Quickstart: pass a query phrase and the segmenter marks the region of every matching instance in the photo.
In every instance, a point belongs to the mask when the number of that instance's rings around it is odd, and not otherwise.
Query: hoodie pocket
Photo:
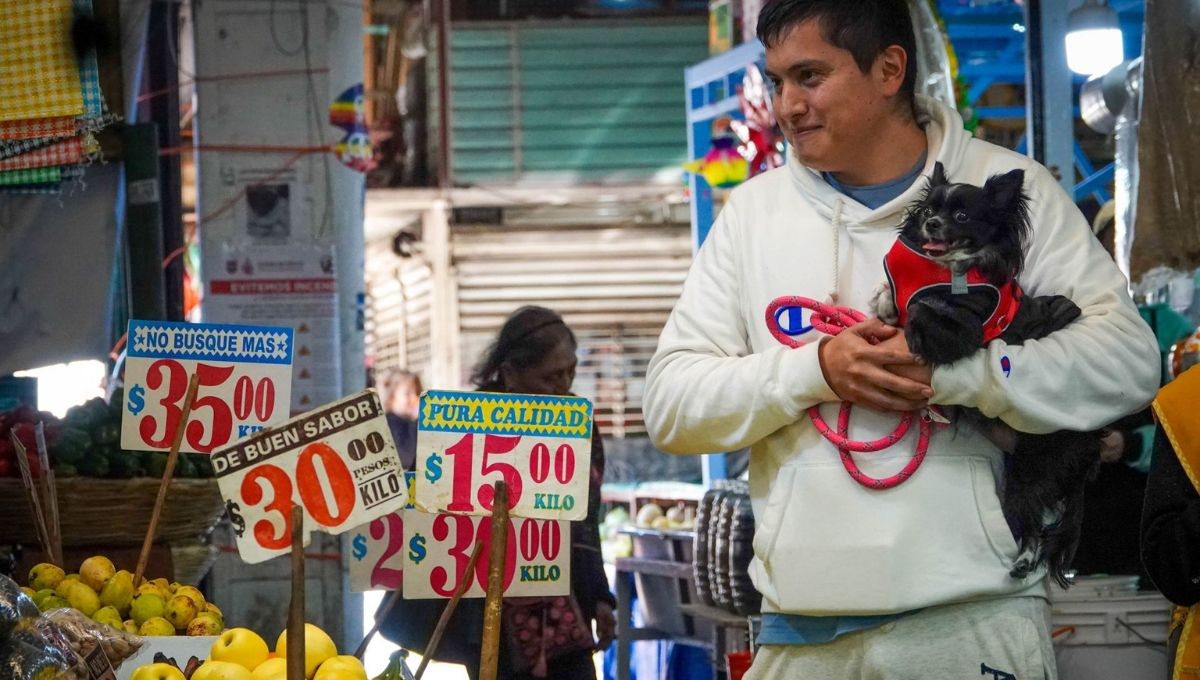
[[[1018,591],[1028,584],[1007,576],[1017,548],[1002,515],[987,459],[961,456],[928,457],[914,476],[898,487],[884,491],[868,490],[850,479],[839,462],[811,463],[784,468],[768,496],[768,503],[754,540],[755,554],[761,564],[759,577],[767,580],[760,588],[771,610],[815,615],[888,613]],[[881,477],[897,460],[861,461],[864,472]]]

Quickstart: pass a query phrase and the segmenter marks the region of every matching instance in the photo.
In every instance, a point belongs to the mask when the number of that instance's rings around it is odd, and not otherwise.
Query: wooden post
[[[481,542],[476,544],[469,560],[465,571],[452,598],[448,602],[441,615],[433,633],[427,645],[413,680],[419,680],[436,652],[451,617],[463,595],[470,587],[474,579],[475,568],[483,546]]]
[[[306,680],[305,657],[305,560],[303,543],[304,531],[303,522],[304,518],[302,505],[293,505],[291,512],[292,535],[291,570],[291,600],[286,631],[287,644],[286,657],[287,680]]]
[[[138,560],[133,582],[135,587],[141,584],[165,500],[170,481],[177,461],[182,440],[197,391],[199,378],[198,373],[191,376],[183,405],[182,412],[173,435],[172,443],[157,495],[156,500]]]
[[[505,569],[509,517],[508,508],[509,500],[507,487],[503,481],[497,481],[494,488],[493,509],[491,521],[490,548],[486,598],[485,605],[479,680],[496,680],[497,676],[501,625],[504,567]]]

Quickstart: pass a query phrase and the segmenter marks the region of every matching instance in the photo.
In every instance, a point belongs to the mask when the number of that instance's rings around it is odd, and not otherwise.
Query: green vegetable
[[[74,465],[87,456],[91,444],[91,440],[87,433],[81,430],[73,428],[64,428],[59,433],[57,438],[49,447],[49,453],[53,461]]]
[[[76,466],[80,476],[101,478],[106,477],[110,471],[109,462],[106,456],[101,453],[94,453],[80,461]]]
[[[105,456],[107,460],[109,468],[109,476],[116,478],[130,478],[135,476],[140,473],[141,469],[140,457],[135,454],[118,449],[111,449],[107,451]]]

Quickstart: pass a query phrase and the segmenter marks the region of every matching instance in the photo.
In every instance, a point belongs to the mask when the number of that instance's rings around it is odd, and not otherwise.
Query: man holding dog
[[[915,94],[915,39],[905,0],[776,0],[761,13],[757,31],[766,48],[776,116],[792,150],[786,167],[762,174],[733,191],[696,258],[649,369],[644,407],[649,431],[660,449],[677,454],[697,454],[751,447],[750,482],[756,525],[751,575],[763,598],[762,644],[748,678],[861,678],[1055,677],[1043,567],[1021,580],[1009,576],[1018,548],[1000,506],[1004,455],[993,439],[965,423],[934,431],[919,469],[892,488],[870,488],[851,479],[836,447],[821,436],[805,411],[814,405],[831,424],[842,401],[854,403],[850,437],[863,441],[888,437],[902,413],[932,404],[971,407],[1024,433],[1096,429],[1150,402],[1158,383],[1157,346],[1126,293],[1126,281],[1093,237],[1080,213],[1045,168],[1023,156],[970,137],[956,111]],[[832,337],[817,330],[807,309],[801,321],[777,314],[780,299],[798,295],[867,312],[905,208],[920,198],[935,163],[941,162],[950,181],[982,185],[989,176],[1022,168],[1033,228],[1020,285],[1029,295],[1065,294],[1083,311],[1079,320],[1043,339],[1014,347],[997,340],[966,359],[930,370],[910,353],[902,331],[870,318]],[[877,480],[893,476],[912,458],[918,436],[914,428],[881,453],[853,456],[862,473]]]

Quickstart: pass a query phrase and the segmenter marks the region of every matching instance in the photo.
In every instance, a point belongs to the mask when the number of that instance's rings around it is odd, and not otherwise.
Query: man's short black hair
[[[904,78],[899,93],[915,114],[916,40],[907,0],[775,0],[762,9],[757,23],[757,37],[768,49],[785,37],[790,30],[808,20],[817,20],[825,40],[836,47],[849,51],[862,72],[867,73],[879,55],[891,45],[898,45],[905,50],[908,58]]]

